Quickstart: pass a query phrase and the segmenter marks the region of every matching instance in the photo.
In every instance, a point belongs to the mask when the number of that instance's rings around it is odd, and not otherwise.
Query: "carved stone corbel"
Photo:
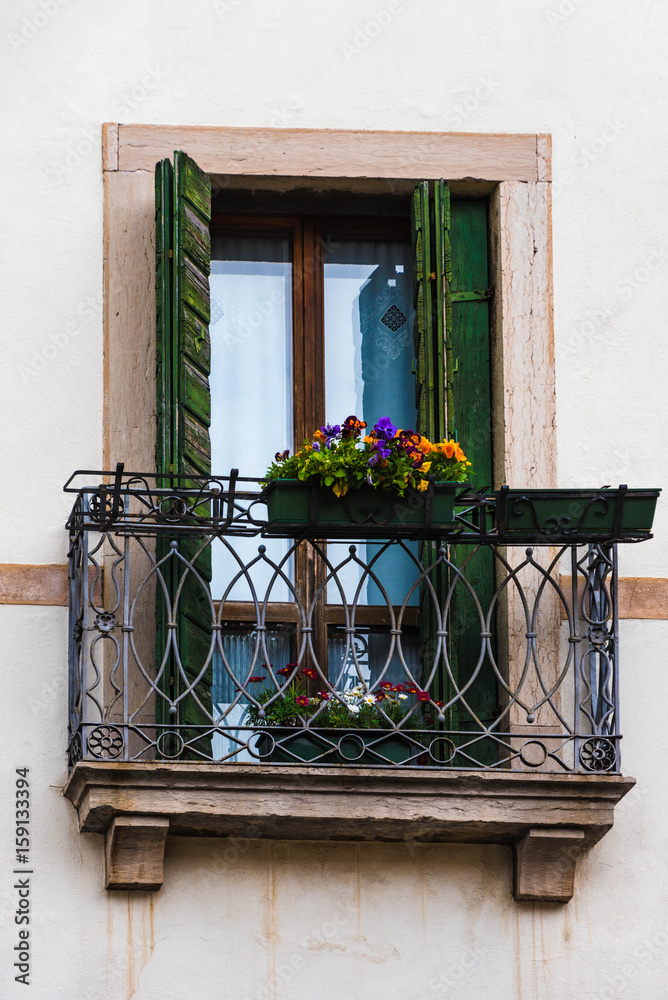
[[[529,829],[516,844],[514,863],[514,898],[519,901],[555,902],[566,903],[573,897],[576,861],[584,844],[585,834],[583,829],[547,827],[536,827]]]
[[[106,830],[105,849],[105,884],[107,889],[130,889],[157,890],[162,886],[164,853],[169,821],[167,817],[132,815],[114,817]]]

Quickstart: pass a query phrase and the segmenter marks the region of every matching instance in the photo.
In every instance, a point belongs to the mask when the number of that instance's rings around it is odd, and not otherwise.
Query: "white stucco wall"
[[[452,0],[212,0],[115,0],[114,4],[79,0],[15,0],[5,5],[0,43],[2,83],[0,270],[4,285],[0,363],[1,468],[0,562],[61,563],[67,553],[61,485],[75,467],[97,468],[102,454],[102,185],[99,148],[101,121],[553,133],[554,269],[560,485],[619,483],[660,486],[668,480],[665,323],[667,300],[665,57],[668,6],[648,0],[520,0],[455,4]],[[668,814],[661,777],[668,757],[664,727],[666,622],[622,622],[624,769],[640,783],[618,810],[616,827],[580,865],[575,901],[565,907],[512,903],[509,851],[498,847],[260,844],[169,841],[164,889],[154,896],[103,891],[101,838],[77,834],[74,811],[61,797],[66,709],[66,612],[59,608],[0,608],[4,734],[0,787],[3,802],[11,802],[15,766],[30,766],[33,785],[34,901],[32,997],[123,1000],[179,996],[334,1000],[439,997],[478,1000],[662,999],[668,962]],[[12,816],[4,809],[0,821],[0,981],[6,996],[21,995],[12,973]],[[623,551],[624,575],[665,576],[668,568],[668,506],[664,500],[656,519],[656,541]]]

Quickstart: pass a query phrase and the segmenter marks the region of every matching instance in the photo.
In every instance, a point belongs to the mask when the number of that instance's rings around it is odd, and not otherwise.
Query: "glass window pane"
[[[211,430],[212,472],[217,475],[229,475],[230,468],[239,468],[241,476],[262,477],[277,451],[293,447],[292,322],[292,266],[290,240],[281,238],[229,237],[212,238],[212,259],[210,281],[211,303]],[[223,544],[212,546],[213,569],[212,592],[215,598],[221,598],[230,582],[239,571],[239,565]],[[258,539],[234,539],[234,549],[245,563],[258,555]],[[259,565],[253,569],[252,581],[263,594],[273,574],[269,566]],[[228,595],[228,600],[249,601],[253,597],[248,581],[242,578]],[[287,548],[287,543],[279,541],[268,544],[267,556],[279,562]],[[280,581],[271,592],[271,600],[289,600],[289,592]]]
[[[412,332],[413,328],[411,247],[408,243],[337,241],[331,236],[325,243],[331,248],[325,256],[324,273],[326,412],[328,422],[339,422],[352,412],[372,426],[381,416],[389,416],[397,427],[413,428],[416,422],[415,383],[412,371]]]
[[[272,238],[214,237],[212,241],[211,294],[211,324],[212,468],[215,474],[226,475],[233,466],[242,470],[242,475],[262,476],[276,451],[293,447],[292,376],[292,267],[289,240]]]
[[[324,282],[326,418],[329,423],[341,423],[350,413],[360,417],[371,427],[380,417],[387,416],[400,428],[414,429],[417,422],[413,360],[412,257],[410,243],[339,241],[335,236],[325,240]],[[405,551],[393,548],[385,552],[375,567],[393,604],[401,604],[415,577],[415,565]],[[353,594],[361,575],[358,567],[351,563],[343,572],[341,578],[347,593]],[[363,603],[380,604],[385,602],[377,585],[369,579],[363,587]],[[370,560],[383,545],[366,543],[361,557]],[[330,584],[327,599],[337,602],[341,599]],[[418,604],[417,591],[409,601],[410,605]],[[417,555],[417,544],[409,546]]]

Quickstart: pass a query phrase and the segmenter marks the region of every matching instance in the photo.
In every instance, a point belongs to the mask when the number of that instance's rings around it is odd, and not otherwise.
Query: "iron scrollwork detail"
[[[112,725],[98,726],[89,733],[87,741],[88,751],[90,755],[98,759],[112,759],[116,758],[121,754],[124,744],[124,738],[122,732],[116,727]]]
[[[611,740],[601,737],[596,737],[586,740],[580,750],[580,763],[585,770],[595,772],[607,772],[614,769],[617,757],[615,747]]]

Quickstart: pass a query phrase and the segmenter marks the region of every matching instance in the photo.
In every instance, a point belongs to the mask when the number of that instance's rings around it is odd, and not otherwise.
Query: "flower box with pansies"
[[[278,453],[266,474],[264,497],[268,510],[268,529],[270,533],[301,534],[325,528],[328,535],[353,532],[360,537],[409,536],[452,530],[455,496],[467,479],[471,464],[458,443],[453,440],[433,443],[416,431],[396,428],[388,418],[383,416],[365,436],[366,423],[350,415],[342,425],[323,425],[296,454]]]
[[[251,701],[246,713],[249,723],[258,727],[254,750],[259,759],[271,763],[313,763],[333,765],[403,763],[425,763],[435,719],[442,717],[443,702],[433,700],[429,692],[419,688],[417,684],[382,681],[371,687],[361,684],[338,692],[329,686],[313,694],[307,694],[307,687],[323,680],[314,667],[300,669],[298,663],[290,663],[275,672],[272,664],[262,666],[265,674],[248,678],[246,689]]]

